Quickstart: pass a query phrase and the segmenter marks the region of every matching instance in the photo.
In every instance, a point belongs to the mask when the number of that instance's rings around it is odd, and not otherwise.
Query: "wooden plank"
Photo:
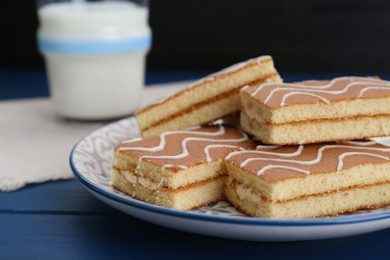
[[[222,258],[226,259],[241,258],[256,259],[294,259],[298,257],[302,259],[390,259],[390,253],[388,249],[390,229],[370,234],[339,239],[293,243],[272,243],[250,242],[222,239],[190,234],[153,225],[125,215],[109,216],[94,216],[7,214],[2,213],[0,217],[0,259],[53,259],[54,257],[62,259],[115,259],[121,257],[132,259],[171,259],[175,257],[179,259],[205,259]]]
[[[0,193],[0,213],[24,213],[55,212],[58,214],[65,214],[69,213],[74,214],[118,214],[118,212],[100,201],[93,196],[75,180],[70,180],[49,182],[41,184],[31,185],[14,192],[5,193],[7,192]]]

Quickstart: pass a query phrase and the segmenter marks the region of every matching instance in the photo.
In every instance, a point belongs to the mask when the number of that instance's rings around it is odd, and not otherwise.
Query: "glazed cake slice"
[[[143,137],[148,137],[160,134],[166,131],[177,130],[187,128],[192,126],[204,124],[229,115],[239,111],[240,105],[239,91],[243,86],[253,83],[276,82],[281,82],[280,76],[274,67],[272,58],[269,56],[262,56],[232,66],[198,81],[187,88],[148,106],[136,113],[136,117],[138,121]]]
[[[295,83],[265,84],[243,88],[241,92],[242,105],[241,118],[241,124],[245,131],[264,143],[271,144],[280,144],[284,145],[358,139],[377,136],[387,136],[390,132],[390,82],[370,77],[342,77],[327,81],[307,81]]]
[[[349,142],[292,146],[258,146],[256,150],[250,151],[238,151],[230,153],[225,159],[229,177],[228,177],[225,194],[227,199],[240,210],[248,215],[263,218],[312,218],[336,215],[361,209],[368,209],[375,208],[390,204],[390,148],[371,141]]]
[[[252,142],[246,134],[234,127],[216,126],[200,127],[188,130],[166,132],[162,135],[149,138],[126,141],[115,147],[114,152],[112,184],[115,188],[137,199],[162,206],[184,210],[188,210],[200,207],[209,203],[224,199],[224,185],[227,172],[224,162],[224,157],[231,152],[243,148],[254,148]]]

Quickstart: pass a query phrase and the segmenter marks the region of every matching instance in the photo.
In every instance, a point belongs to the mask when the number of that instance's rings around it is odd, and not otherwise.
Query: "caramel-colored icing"
[[[370,98],[377,98],[390,97],[390,82],[371,77],[341,77],[331,80],[325,80],[321,81],[313,80],[294,83],[269,83],[256,86],[245,87],[242,91],[250,95],[259,102],[271,108],[278,108],[284,106],[298,104],[314,103],[321,102],[329,104],[337,101]]]
[[[135,114],[138,115],[143,113],[158,105],[159,105],[175,98],[178,98],[186,92],[190,90],[195,88],[202,87],[205,83],[217,80],[221,78],[229,76],[233,73],[239,72],[241,70],[247,67],[253,66],[264,63],[269,63],[269,62],[273,63],[272,57],[268,55],[263,55],[265,56],[260,56],[256,58],[249,59],[249,60],[232,65],[219,71],[209,75],[193,83],[186,88],[178,92],[176,92],[161,99],[156,101],[153,103],[143,108]],[[279,74],[275,70],[273,73],[265,77],[264,80],[268,77]]]
[[[239,151],[233,152],[227,156],[225,160],[229,163],[241,168],[245,171],[258,176],[269,182],[276,182],[291,178],[304,177],[309,174],[322,173],[339,173],[344,170],[359,165],[367,164],[386,163],[390,158],[390,147],[384,146],[373,141],[350,141],[348,142],[291,146],[278,146],[262,145],[251,151]]]
[[[221,125],[219,126],[211,126],[199,127],[188,130],[171,131],[163,133],[162,135],[144,139],[136,139],[125,141],[115,147],[115,150],[143,161],[147,161],[153,164],[171,171],[176,172],[199,164],[211,162],[215,160],[222,159],[231,152],[241,149],[254,149],[254,144],[245,133],[233,127],[226,127]]]

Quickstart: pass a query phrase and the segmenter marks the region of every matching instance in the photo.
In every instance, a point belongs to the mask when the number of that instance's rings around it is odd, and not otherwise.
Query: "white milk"
[[[39,8],[38,13],[40,24],[38,32],[38,41],[39,47],[45,58],[48,73],[51,96],[53,100],[55,112],[64,117],[78,119],[106,119],[124,116],[129,114],[139,107],[144,81],[145,57],[150,45],[150,29],[147,23],[148,9],[129,2],[109,2],[69,3],[52,3]]]

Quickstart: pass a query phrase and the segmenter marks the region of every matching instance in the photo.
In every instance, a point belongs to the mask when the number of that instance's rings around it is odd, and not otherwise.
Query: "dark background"
[[[326,1],[280,0],[267,1],[245,0],[238,1],[224,0],[150,0],[150,23],[153,30],[153,46],[148,56],[148,70],[181,70],[185,71],[202,70],[215,70],[246,59],[268,53],[273,56],[277,68],[283,72],[305,72],[370,73],[390,73],[390,1],[384,0],[359,1],[355,0],[330,0]],[[14,0],[2,3],[4,7],[0,9],[1,36],[0,47],[0,69],[43,69],[43,59],[36,50],[35,35],[38,25],[35,8],[35,2],[31,0]]]

